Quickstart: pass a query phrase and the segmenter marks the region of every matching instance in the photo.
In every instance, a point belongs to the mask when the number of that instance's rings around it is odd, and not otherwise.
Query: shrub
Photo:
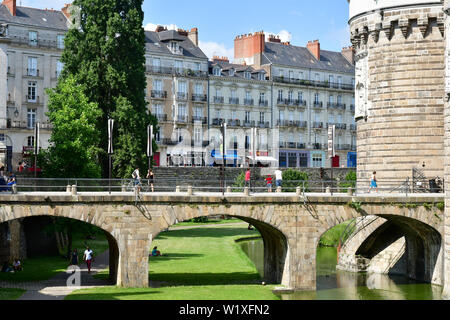
[[[238,176],[236,177],[234,183],[232,187],[233,187],[233,192],[243,192],[243,189],[245,185],[245,172],[243,172]]]
[[[344,192],[343,193],[347,192],[347,191],[350,186],[353,190],[356,186],[356,182],[357,178],[356,173],[355,171],[350,171],[346,176],[344,180],[344,181],[339,184],[340,192]]]
[[[291,169],[289,169],[283,172],[283,192],[294,192],[296,191],[296,187],[300,187],[305,188],[305,192],[309,192],[308,185],[308,174],[305,172],[303,172]]]

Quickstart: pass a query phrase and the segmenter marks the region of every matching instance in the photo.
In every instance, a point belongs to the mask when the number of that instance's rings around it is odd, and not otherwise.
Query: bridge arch
[[[186,221],[195,218],[217,216],[227,216],[239,219],[254,226],[260,232],[264,245],[264,280],[268,283],[272,283],[277,284],[289,282],[289,275],[286,262],[288,258],[289,246],[289,242],[285,232],[282,227],[283,223],[274,213],[275,209],[274,206],[250,206],[246,207],[233,205],[219,205],[207,206],[200,204],[191,204],[187,206],[181,206],[169,205],[161,210],[170,213],[163,216],[163,222],[158,224],[160,228],[153,233],[153,238],[163,231],[179,222]]]
[[[31,210],[24,210],[24,208],[3,206],[0,206],[0,224],[18,221],[23,221],[28,218],[44,217],[67,218],[96,226],[105,233],[109,249],[109,274],[110,280],[116,283],[118,282],[119,270],[119,262],[120,256],[119,245],[113,230],[108,231],[107,224],[100,222],[89,213],[78,215],[73,213],[73,207],[58,207],[58,209],[47,207],[49,208],[44,207],[39,208],[36,213],[36,208],[31,209],[31,207],[27,207]]]

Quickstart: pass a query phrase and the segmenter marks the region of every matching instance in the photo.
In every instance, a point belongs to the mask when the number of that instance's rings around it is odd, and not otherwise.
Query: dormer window
[[[259,80],[264,81],[265,80],[265,76],[264,72],[261,72],[258,74]]]
[[[229,72],[229,76],[232,77],[233,77],[235,73],[234,69],[230,69]]]
[[[221,69],[216,67],[214,68],[213,69],[213,75],[216,76],[220,76],[221,74]]]
[[[251,78],[251,73],[247,71],[245,72],[244,73],[244,78],[250,80]]]

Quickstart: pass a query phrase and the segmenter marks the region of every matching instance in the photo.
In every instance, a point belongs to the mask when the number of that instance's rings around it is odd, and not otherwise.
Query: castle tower
[[[369,180],[372,172],[376,170],[380,185],[389,184],[388,180],[397,180],[397,184],[411,177],[413,168],[421,169],[427,178],[444,177],[444,77],[445,73],[444,62],[445,43],[444,38],[444,13],[442,9],[442,0],[348,0],[350,7],[350,18],[351,40],[356,52],[356,95],[355,100],[356,104],[358,166],[358,180]]]

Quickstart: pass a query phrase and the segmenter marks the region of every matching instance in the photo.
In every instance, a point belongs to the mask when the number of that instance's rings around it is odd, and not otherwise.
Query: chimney
[[[353,65],[355,64],[355,49],[351,46],[347,47],[344,47],[342,50],[342,54],[347,60],[347,61]]]
[[[228,57],[224,57],[214,56],[213,57],[212,61],[215,62],[225,62],[229,63],[229,61]]]
[[[320,61],[320,45],[319,40],[315,40],[313,41],[309,41],[307,45],[307,47],[308,49],[315,58]]]
[[[234,41],[235,59],[236,63],[241,64],[245,63],[251,65],[255,65],[260,66],[262,58],[262,54],[265,49],[265,35],[263,31],[260,31],[253,34],[237,36]]]
[[[188,36],[188,32],[186,30],[182,29],[179,28],[177,31],[179,35],[186,36]]]
[[[193,28],[189,31],[188,36],[188,37],[194,44],[194,45],[198,47],[198,28]]]
[[[11,14],[11,15],[16,16],[16,0],[3,0],[2,4],[6,6]]]
[[[277,43],[281,43],[281,38],[280,40],[279,36],[271,35],[269,35],[268,40],[268,42]]]
[[[71,14],[70,12],[71,4],[65,4],[63,8],[61,10],[65,17],[70,21],[71,19]]]
[[[159,33],[160,32],[165,31],[168,29],[163,26],[158,25],[155,31],[155,32]]]

